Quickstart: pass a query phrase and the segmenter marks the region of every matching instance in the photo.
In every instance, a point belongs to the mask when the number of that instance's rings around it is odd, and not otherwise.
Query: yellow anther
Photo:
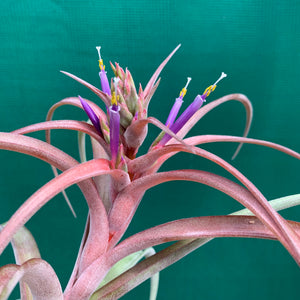
[[[227,73],[226,75],[223,71],[221,75],[218,79],[214,84],[209,86],[210,87],[207,87],[203,93],[204,96],[207,97],[211,94],[210,93],[214,91],[216,87],[218,82],[227,76]]]
[[[186,95],[187,89],[183,88],[180,93],[180,97],[182,98]]]
[[[216,85],[212,85],[208,87],[207,87],[203,94],[203,95],[207,96],[206,97],[210,95],[210,93],[214,91],[216,87]]]
[[[102,59],[97,61],[99,61],[99,66],[100,70],[105,70],[105,65],[103,64],[103,60]]]
[[[185,86],[181,91],[179,97],[183,98],[186,94],[187,90],[187,88],[192,78],[188,77],[187,80],[187,82]]]
[[[115,91],[112,93],[111,101],[111,105],[117,105],[117,99]]]
[[[117,96],[117,89],[118,83],[120,80],[120,79],[116,77],[112,80],[114,80],[114,90],[112,94],[111,103],[111,105],[116,105],[118,104],[119,96],[118,94]]]

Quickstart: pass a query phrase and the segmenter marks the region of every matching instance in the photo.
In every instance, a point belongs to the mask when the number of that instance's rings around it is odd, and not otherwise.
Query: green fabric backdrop
[[[0,131],[6,131],[44,120],[48,108],[63,97],[79,95],[98,101],[89,91],[58,72],[63,69],[99,86],[96,46],[102,45],[102,55],[109,70],[109,59],[129,67],[136,81],[145,84],[157,66],[179,42],[182,46],[163,72],[161,84],[151,103],[150,114],[163,121],[188,76],[193,78],[184,104],[187,104],[217,78],[223,70],[229,77],[219,85],[209,101],[228,93],[239,92],[246,94],[254,105],[254,120],[249,137],[271,140],[300,151],[299,131],[300,25],[300,3],[296,0],[281,1],[277,0],[169,1],[113,1],[58,1],[2,0],[0,6],[0,30],[1,44],[0,60],[1,72]],[[299,268],[279,242],[242,239],[217,239],[162,272],[158,299],[299,299]],[[229,213],[240,208],[233,200],[212,189],[198,184],[175,182],[156,187],[147,193],[129,229],[130,234],[158,224],[178,218]],[[27,223],[39,245],[42,257],[52,265],[65,286],[76,256],[85,220],[87,209],[79,190],[74,187],[67,190],[79,218],[74,220],[60,194]],[[246,144],[233,164],[253,181],[268,199],[299,193],[299,162],[275,151]],[[1,151],[0,156],[2,171],[0,186],[1,203],[0,222],[6,221],[23,201],[52,177],[50,168],[44,163],[23,155]],[[246,112],[239,103],[228,103],[212,112],[195,127],[193,134],[223,134],[242,135]],[[197,168],[225,174],[221,169],[203,160],[187,155],[178,155],[163,169],[186,168]],[[75,133],[62,131],[54,134],[53,143],[77,157]],[[236,146],[219,144],[205,147],[229,161]],[[55,118],[68,118],[85,119],[85,114],[73,108],[67,107],[57,111]],[[123,298],[125,299],[147,299],[148,286],[148,281]],[[294,208],[283,212],[283,216],[299,221],[300,209]],[[10,248],[0,257],[1,265],[13,261]],[[150,138],[160,131],[150,126]],[[33,136],[43,137],[42,133]]]

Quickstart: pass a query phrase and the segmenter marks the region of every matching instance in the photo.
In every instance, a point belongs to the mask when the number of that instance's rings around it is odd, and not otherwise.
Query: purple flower
[[[176,98],[175,102],[170,112],[166,122],[165,125],[168,127],[172,126],[176,118],[181,106],[183,102],[183,100],[182,100],[185,95],[187,91],[187,87],[192,78],[188,77],[187,82],[184,88],[181,90],[180,95],[178,98]]]
[[[100,123],[99,119],[95,113],[89,105],[82,97],[78,95],[78,97],[80,101],[83,108],[91,121],[93,125],[100,135],[102,138],[103,136],[101,129],[100,124]]]
[[[119,79],[120,78],[114,78],[114,90],[112,96],[111,103],[112,105],[108,107],[110,122],[110,141],[111,159],[113,166],[116,164],[117,159],[118,155],[119,143],[120,120],[120,116],[119,111],[120,111],[120,107],[117,103],[117,87]]]
[[[176,134],[184,125],[193,115],[202,105],[205,100],[205,98],[199,95],[194,99],[194,100],[180,116],[172,126],[170,126],[170,130],[171,130]],[[159,143],[160,146],[165,145],[171,138],[171,136],[167,134],[165,134]]]
[[[175,123],[170,126],[170,130],[171,130],[176,134],[186,123],[202,105],[205,101],[206,97],[208,97],[211,92],[215,90],[217,83],[222,79],[227,76],[223,71],[222,73],[218,80],[212,85],[207,88],[202,95],[197,95],[195,99],[180,116],[175,122]],[[171,139],[171,135],[165,134],[159,143],[159,145],[163,146],[164,145]]]
[[[109,95],[111,95],[111,91],[110,86],[106,73],[105,68],[105,64],[104,66],[103,61],[101,57],[100,51],[101,47],[99,46],[96,47],[96,48],[98,52],[99,58],[99,66],[100,70],[99,74],[101,83],[101,87],[103,92]]]

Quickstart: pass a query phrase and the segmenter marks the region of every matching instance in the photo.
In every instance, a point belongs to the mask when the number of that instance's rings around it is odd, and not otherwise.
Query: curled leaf
[[[34,300],[63,300],[63,295],[60,283],[54,271],[50,265],[46,262],[39,258],[35,258],[27,261],[20,266],[18,265],[8,265],[0,268],[0,299],[7,299],[13,289],[17,283],[21,280],[25,282],[28,286],[32,295]]]

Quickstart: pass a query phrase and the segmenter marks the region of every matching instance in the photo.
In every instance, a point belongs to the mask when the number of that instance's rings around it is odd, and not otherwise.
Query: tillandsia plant
[[[236,142],[240,144],[234,155],[235,157],[244,142],[270,147],[299,159],[300,154],[281,145],[256,139],[247,138],[252,118],[252,106],[247,97],[241,94],[231,94],[203,105],[220,80],[226,77],[225,73],[201,94],[197,95],[192,103],[180,114],[180,110],[191,78],[181,91],[164,123],[153,117],[148,117],[148,105],[159,84],[159,73],[177,50],[180,44],[160,65],[143,90],[141,85],[137,88],[128,69],[124,70],[117,64],[111,64],[115,77],[109,82],[98,46],[101,90],[71,74],[62,72],[91,89],[105,103],[105,111],[92,102],[79,96],[64,99],[52,106],[48,113],[46,122],[35,124],[8,133],[0,132],[0,145],[2,149],[24,153],[45,161],[52,166],[56,176],[27,199],[8,221],[1,226],[0,241],[0,252],[11,242],[17,262],[0,268],[0,299],[6,299],[19,282],[21,299],[117,299],[147,279],[151,278],[150,300],[156,298],[158,283],[158,272],[177,261],[189,253],[216,237],[247,237],[279,240],[300,266],[300,223],[286,220],[276,211],[300,204],[300,195],[289,196],[268,202],[259,190],[238,170],[218,156],[197,146],[207,143],[220,142]],[[53,269],[46,261],[42,260],[35,241],[24,225],[37,211],[61,191],[71,207],[64,190],[75,183],[79,186],[86,199],[89,209],[85,230],[74,268],[64,292]],[[172,221],[137,233],[121,241],[146,191],[152,187],[162,183],[176,180],[191,181],[208,185],[225,193],[246,207],[241,211],[228,216],[197,217]],[[193,126],[206,114],[218,106],[229,101],[237,101],[243,104],[248,115],[243,137],[220,135],[201,135],[184,138]],[[222,167],[237,179],[237,183],[213,173],[199,170],[178,170],[159,172],[161,165],[178,152],[187,152],[207,159]],[[50,144],[50,131],[54,129],[66,129],[79,131],[80,163],[66,153]],[[89,118],[88,123],[72,120],[52,120],[54,111],[62,105],[72,105],[84,110]],[[137,157],[138,150],[146,137],[149,123],[161,128],[161,133],[153,142],[146,154]],[[85,151],[85,138],[87,134],[92,139],[93,159],[86,162]],[[39,130],[46,130],[46,142],[24,135]],[[174,241],[172,245],[157,253],[152,246]],[[59,175],[56,168],[62,171]]]

